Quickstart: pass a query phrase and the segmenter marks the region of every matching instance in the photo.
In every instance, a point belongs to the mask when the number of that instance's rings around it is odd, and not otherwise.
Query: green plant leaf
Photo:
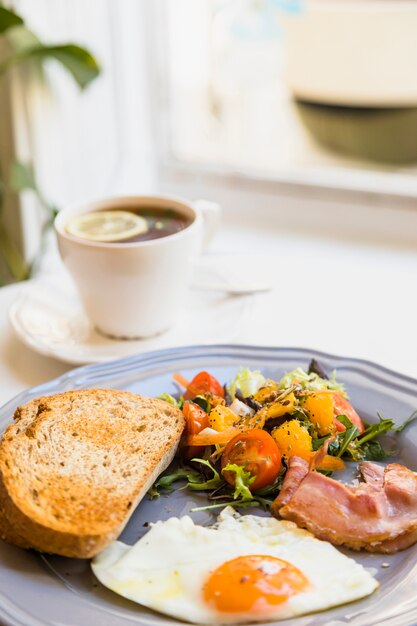
[[[18,161],[14,161],[11,166],[9,180],[9,185],[13,191],[18,193],[24,191],[33,191],[42,207],[46,211],[47,217],[47,221],[46,228],[52,225],[54,219],[58,212],[57,208],[47,201],[40,190],[38,186],[33,168],[31,163],[23,163]]]
[[[100,74],[100,67],[95,59],[86,49],[74,44],[68,44],[47,46],[42,44],[38,44],[15,52],[5,59],[0,65],[0,75],[11,67],[20,63],[30,60],[37,60],[42,61],[48,59],[55,59],[70,73],[81,89],[84,88]]]
[[[59,61],[70,73],[81,88],[84,88],[98,76],[100,72],[100,68],[95,58],[85,49],[77,45],[71,44],[66,45],[45,47],[37,53],[42,57],[52,57]]]
[[[19,162],[14,162],[11,167],[10,174],[10,184],[14,191],[18,192],[26,190],[32,190],[36,192],[38,191],[33,169],[31,165]]]
[[[23,19],[11,10],[7,9],[3,6],[0,6],[0,34],[5,32],[9,29],[16,26],[20,26],[24,24]]]
[[[19,250],[15,246],[1,221],[0,222],[0,248],[2,256],[11,277],[16,280],[20,281],[28,279],[30,274],[30,270]]]

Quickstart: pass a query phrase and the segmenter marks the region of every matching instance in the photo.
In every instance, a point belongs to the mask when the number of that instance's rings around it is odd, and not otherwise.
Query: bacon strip
[[[364,549],[370,552],[392,553],[410,546],[417,541],[417,476],[410,470],[398,464],[389,464],[384,468],[369,462],[364,462],[359,465],[359,470],[364,481],[355,486],[349,486],[310,469],[307,462],[297,457],[292,457],[289,462],[289,468],[279,495],[272,505],[272,512],[274,516],[294,521],[297,525],[308,529],[317,537],[337,545],[343,545],[356,550]]]

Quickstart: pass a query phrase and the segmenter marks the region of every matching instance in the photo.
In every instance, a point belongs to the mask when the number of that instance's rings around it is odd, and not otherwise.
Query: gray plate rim
[[[99,385],[109,377],[122,376],[132,371],[152,373],[153,368],[169,367],[174,362],[181,361],[181,366],[186,368],[186,363],[204,357],[208,366],[212,363],[221,363],[223,359],[240,357],[254,360],[261,359],[263,364],[269,361],[275,363],[293,357],[301,359],[319,358],[331,360],[337,368],[344,365],[366,379],[386,385],[390,389],[417,397],[417,380],[368,360],[334,355],[311,348],[258,346],[247,344],[219,344],[210,346],[204,345],[197,345],[171,348],[139,354],[103,363],[78,367],[52,380],[24,391],[13,398],[0,408],[0,432],[10,420],[10,416],[18,405],[27,402],[34,397],[83,386]],[[0,578],[0,619],[6,626],[60,626],[58,622],[44,621],[41,616],[32,610],[24,611],[16,605],[3,592]],[[396,611],[377,621],[385,626],[412,626],[417,623],[417,599]],[[331,620],[325,622],[328,626],[345,623]],[[415,575],[416,566],[408,575],[407,579]],[[366,622],[366,626],[373,626],[374,622]],[[162,618],[160,623],[165,625],[173,622],[164,622]]]

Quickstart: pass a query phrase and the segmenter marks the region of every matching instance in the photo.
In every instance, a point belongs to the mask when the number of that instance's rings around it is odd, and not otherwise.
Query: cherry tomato
[[[281,455],[275,442],[271,436],[265,430],[255,429],[244,433],[240,434],[233,438],[226,446],[222,455],[221,462],[222,470],[228,464],[235,464],[241,466],[255,478],[254,482],[250,486],[251,491],[259,489],[273,483],[279,473],[281,466]],[[234,472],[225,471],[223,475],[227,482],[234,486],[235,478]]]
[[[189,399],[199,395],[203,395],[207,393],[224,398],[224,389],[218,380],[205,371],[202,372],[198,373],[187,386],[187,389],[184,395],[184,399]]]
[[[185,401],[183,408],[183,413],[186,420],[186,432],[187,436],[196,435],[205,428],[209,426],[209,416],[203,409],[196,404],[188,401]],[[186,446],[183,456],[186,461],[198,456],[201,451],[201,446],[197,446]]]
[[[337,394],[333,394],[333,406],[335,418],[335,423],[337,431],[344,431],[346,427],[337,420],[337,415],[346,415],[353,425],[356,426],[360,434],[364,433],[365,427],[361,418],[352,406],[348,400],[341,395]]]
[[[200,407],[196,404],[189,401],[185,401],[183,408],[183,413],[185,417],[186,421],[186,431],[187,435],[191,435],[198,434],[200,431],[209,426],[209,417],[207,413]]]

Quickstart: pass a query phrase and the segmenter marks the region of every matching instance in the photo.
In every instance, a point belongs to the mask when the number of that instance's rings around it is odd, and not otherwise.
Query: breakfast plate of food
[[[75,369],[61,377],[20,394],[1,409],[0,476],[0,621],[7,625],[100,626],[261,623],[288,626],[339,625],[368,626],[410,626],[417,623],[417,601],[415,597],[417,538],[417,381],[363,360],[333,356],[306,349],[224,345],[211,345],[168,349]]]

